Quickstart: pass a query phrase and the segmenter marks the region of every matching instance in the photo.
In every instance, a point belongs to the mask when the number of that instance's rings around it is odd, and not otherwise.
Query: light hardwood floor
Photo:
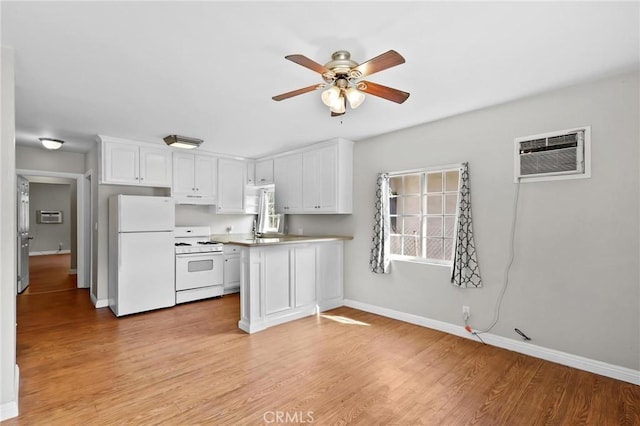
[[[18,297],[18,362],[21,370],[20,417],[6,421],[6,425],[118,425],[122,424],[213,425],[283,424],[294,419],[298,424],[341,425],[521,425],[544,424],[640,425],[640,387],[547,362],[454,336],[348,308],[340,308],[319,316],[308,317],[249,336],[238,330],[239,298],[234,295],[116,319],[108,309],[93,309],[86,290],[73,290]]]

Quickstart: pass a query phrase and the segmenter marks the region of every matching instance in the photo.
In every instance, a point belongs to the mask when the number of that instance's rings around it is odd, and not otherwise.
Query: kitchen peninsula
[[[216,240],[239,248],[241,261],[240,288],[241,314],[239,328],[248,333],[261,331],[269,327],[297,319],[340,306],[343,301],[343,242],[353,238],[342,236],[321,236],[275,235],[256,238],[252,235],[230,236],[213,236]]]

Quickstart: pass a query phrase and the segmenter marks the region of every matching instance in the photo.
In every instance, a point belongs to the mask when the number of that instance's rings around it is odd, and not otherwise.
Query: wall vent
[[[580,128],[515,138],[515,166],[514,170],[515,182],[522,181],[539,181],[582,178],[590,177],[590,126]]]
[[[62,211],[46,210],[36,210],[36,222],[40,224],[62,224]]]

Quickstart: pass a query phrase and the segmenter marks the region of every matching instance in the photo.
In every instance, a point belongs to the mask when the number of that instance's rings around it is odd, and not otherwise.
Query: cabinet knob
[[[262,182],[266,181],[267,180],[263,178],[259,180],[261,181]]]

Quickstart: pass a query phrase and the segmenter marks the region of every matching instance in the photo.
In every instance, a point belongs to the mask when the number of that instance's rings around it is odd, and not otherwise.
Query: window
[[[431,263],[451,265],[452,259],[456,224],[460,171],[456,168],[427,169],[406,173],[390,173],[389,189],[390,193],[390,251],[393,259],[401,259],[416,260]]]

